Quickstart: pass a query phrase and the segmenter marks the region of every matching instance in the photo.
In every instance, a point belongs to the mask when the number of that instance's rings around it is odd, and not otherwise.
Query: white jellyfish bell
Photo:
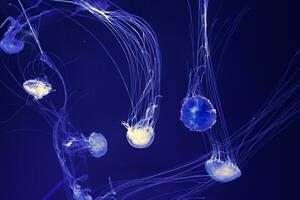
[[[149,147],[152,144],[154,140],[155,135],[153,127],[149,126],[140,126],[140,124],[135,124],[137,125],[130,127],[127,123],[123,122],[122,124],[127,128],[127,132],[126,136],[129,143],[132,147],[140,149]]]
[[[52,85],[45,81],[44,81],[37,79],[32,79],[28,80],[23,83],[23,87],[28,94],[34,97],[35,101],[36,100],[42,99],[45,96],[49,94],[52,90]]]
[[[218,182],[223,182],[223,183],[232,181],[240,177],[241,175],[241,171],[237,165],[231,161],[227,160],[225,161],[214,157],[205,162],[205,167],[206,171],[211,178]]]

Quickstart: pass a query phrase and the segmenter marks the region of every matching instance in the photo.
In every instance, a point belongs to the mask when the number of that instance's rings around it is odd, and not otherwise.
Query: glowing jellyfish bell
[[[122,123],[127,129],[127,139],[130,145],[135,148],[146,148],[150,146],[153,143],[155,135],[153,127],[149,125],[144,125],[146,126],[141,125],[141,123],[137,123],[137,124],[131,127],[128,123],[122,122]]]
[[[23,87],[27,93],[33,96],[35,100],[37,100],[41,99],[45,96],[49,94],[52,90],[52,86],[48,82],[37,79],[31,79],[29,80],[28,80],[23,83]]]
[[[76,153],[80,155],[86,155],[86,153],[96,158],[98,158],[102,157],[107,153],[108,149],[108,143],[104,135],[100,134],[102,133],[92,132],[89,137],[87,137],[82,134],[80,134],[75,137],[71,137],[64,142],[63,145],[66,149],[65,149],[67,153],[71,153],[72,154]]]
[[[105,137],[100,133],[93,132],[89,137],[88,140],[88,148],[91,154],[92,155],[97,158],[99,158],[103,156],[107,153],[108,147],[107,141]]]
[[[8,38],[4,37],[0,42],[0,47],[5,53],[10,54],[18,54],[24,47],[24,41],[19,40],[12,38]]]
[[[241,171],[236,164],[229,160],[225,161],[217,158],[216,157],[212,157],[212,158],[206,161],[205,165],[205,169],[207,173],[210,177],[216,181],[226,183],[224,182],[229,182],[234,180],[240,177],[241,175]]]
[[[192,131],[203,132],[211,128],[216,122],[216,116],[217,118],[216,110],[210,101],[210,100],[202,96],[198,95],[197,96],[189,97],[190,98],[185,98],[181,109],[181,114],[180,118],[184,125]]]

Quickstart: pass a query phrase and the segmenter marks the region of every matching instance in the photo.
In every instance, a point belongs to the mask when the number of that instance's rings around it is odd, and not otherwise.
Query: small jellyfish
[[[241,175],[241,171],[236,164],[235,165],[232,161],[226,160],[228,161],[223,161],[223,160],[212,157],[212,158],[205,162],[205,169],[207,173],[210,177],[216,181],[226,183],[224,182],[229,182],[234,180],[240,177]]]
[[[0,23],[0,28],[3,27],[6,22],[10,22],[8,29],[5,33],[3,37],[0,42],[0,47],[5,53],[10,54],[16,54],[23,50],[24,46],[24,36],[18,36],[22,29],[22,27],[18,21],[11,17],[8,17],[1,25]]]
[[[48,82],[37,79],[31,79],[29,80],[28,80],[23,83],[23,87],[27,93],[33,96],[35,100],[38,100],[49,94],[52,90],[52,86]]]
[[[92,200],[93,198],[89,195],[90,191],[90,189],[81,189],[81,186],[77,184],[76,184],[71,188],[73,191],[73,196],[74,200]]]
[[[105,136],[100,133],[92,132],[89,137],[84,136],[83,134],[79,134],[78,136],[69,138],[69,139],[64,142],[63,144],[67,153],[72,154],[76,153],[77,155],[84,156],[90,156],[90,155],[96,158],[99,158],[103,156],[107,153],[108,149],[108,144],[106,139]]]
[[[122,123],[127,129],[127,139],[130,145],[135,148],[146,148],[150,146],[153,143],[155,134],[152,126],[141,126],[139,123],[132,127],[130,126],[126,123]]]
[[[108,147],[107,141],[105,137],[100,133],[93,132],[89,137],[88,140],[88,148],[90,152],[94,157],[99,158],[103,156],[107,153]]]
[[[0,47],[5,53],[10,54],[18,54],[24,47],[24,43],[23,41],[12,38],[10,38],[4,37],[0,42]]]
[[[198,95],[199,96],[195,96],[188,98],[184,99],[181,110],[181,114],[180,118],[184,125],[192,131],[203,132],[211,128],[216,122],[216,110],[213,106],[209,99],[206,98],[202,96]]]

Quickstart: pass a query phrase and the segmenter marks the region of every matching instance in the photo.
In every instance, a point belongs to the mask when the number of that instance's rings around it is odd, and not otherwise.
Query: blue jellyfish
[[[207,173],[210,177],[216,181],[221,182],[229,182],[234,180],[240,177],[241,175],[241,171],[237,165],[231,161],[227,160],[226,161],[213,157],[211,158],[205,162],[205,168]]]
[[[3,39],[0,42],[0,47],[5,53],[10,54],[18,54],[24,47],[24,41],[18,40],[12,37],[5,35]]]
[[[198,26],[196,30],[196,34],[195,39],[196,44],[193,44],[193,48],[194,54],[193,58],[192,67],[189,78],[189,84],[187,94],[182,104],[181,111],[180,119],[189,130],[199,132],[204,132],[210,129],[215,125],[217,117],[217,111],[219,107],[219,101],[213,97],[215,97],[215,93],[210,91],[206,87],[210,86],[211,88],[214,84],[212,79],[211,81],[211,76],[213,76],[213,67],[210,56],[210,51],[208,42],[207,27],[207,13],[206,11],[208,3],[208,0],[199,0],[199,12],[202,12],[199,15],[199,21]],[[194,35],[193,31],[191,34]],[[212,106],[215,105],[216,107]]]
[[[107,153],[108,147],[107,141],[105,137],[100,133],[93,132],[89,137],[88,140],[88,148],[90,152],[94,157],[99,158],[103,156]]]
[[[103,156],[107,153],[108,149],[108,144],[106,139],[104,135],[100,133],[95,132],[91,133],[89,137],[87,137],[82,134],[75,134],[78,136],[72,136],[62,143],[65,148],[65,151],[69,154],[82,156],[84,157],[88,157],[87,153],[91,156],[97,158],[99,158]]]
[[[8,17],[0,26],[0,28],[4,26],[6,22],[9,22],[10,23],[8,29],[0,41],[0,47],[5,53],[10,54],[16,54],[20,52],[24,47],[24,36],[20,36],[22,30],[22,26],[20,25],[19,21],[11,17]]]
[[[128,180],[114,188],[117,194],[124,194],[116,196],[122,199],[130,199],[135,197],[147,190],[157,187],[171,186],[176,185],[176,191],[171,189],[162,193],[160,189],[158,194],[151,193],[152,197],[162,199],[199,199],[202,191],[218,182],[225,183],[236,180],[242,175],[242,168],[246,162],[252,156],[275,135],[290,124],[298,119],[300,111],[300,106],[299,67],[295,72],[291,70],[292,66],[299,66],[299,62],[300,54],[298,53],[293,57],[286,72],[269,98],[252,118],[239,129],[231,134],[229,134],[218,94],[217,86],[208,49],[209,46],[207,32],[207,12],[208,0],[200,0],[195,24],[201,26],[196,29],[191,29],[196,31],[195,56],[194,67],[191,73],[188,94],[183,103],[181,115],[181,120],[185,123],[182,119],[193,119],[193,115],[199,109],[193,107],[201,103],[206,106],[208,111],[215,109],[215,115],[220,120],[211,127],[207,129],[209,146],[208,152],[191,161],[165,171],[150,176],[132,180]],[[226,40],[231,35],[238,22],[247,10],[244,10],[237,18],[233,25],[227,32]],[[210,118],[209,112],[203,112],[206,118]]]
[[[180,119],[184,124],[184,125],[192,131],[203,132],[211,128],[216,122],[216,117],[217,117],[215,108],[213,106],[210,101],[206,98],[201,96],[192,96],[194,97],[186,98],[184,101],[182,106]]]

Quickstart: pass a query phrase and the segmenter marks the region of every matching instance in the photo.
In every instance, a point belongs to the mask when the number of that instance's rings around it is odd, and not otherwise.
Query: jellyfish
[[[216,111],[212,104],[211,103],[207,98],[200,96],[196,96],[185,99],[182,107],[180,120],[184,123],[186,127],[193,131],[203,132],[209,129],[215,124],[216,120]]]
[[[28,80],[23,83],[23,87],[26,92],[34,97],[35,100],[37,100],[41,99],[45,96],[49,94],[52,90],[52,85],[45,81],[44,81],[37,79],[30,79],[32,80]]]
[[[206,17],[208,1],[199,1],[199,12],[200,26],[196,31],[199,37],[200,44],[196,45],[197,54],[195,64],[190,75],[189,89],[182,108],[181,118],[184,123],[194,122],[197,124],[185,124],[188,128],[207,132],[208,141],[211,149],[207,152],[193,160],[170,169],[150,176],[114,182],[114,189],[110,180],[109,185],[103,195],[99,195],[89,188],[87,170],[81,170],[81,163],[85,163],[87,157],[101,158],[107,153],[108,142],[100,132],[92,132],[88,137],[80,131],[72,124],[67,111],[69,94],[56,60],[51,59],[51,55],[47,53],[39,39],[37,26],[30,25],[42,16],[31,14],[32,9],[37,9],[42,1],[28,9],[24,9],[20,1],[23,12],[17,19],[25,20],[21,23],[24,30],[29,30],[37,48],[33,52],[37,54],[35,58],[30,61],[26,67],[20,69],[24,81],[13,76],[14,80],[22,87],[22,83],[31,80],[26,76],[35,77],[55,77],[60,80],[61,90],[55,87],[57,93],[61,93],[63,97],[62,104],[56,105],[52,98],[45,98],[41,101],[33,101],[35,105],[41,110],[45,119],[53,128],[53,145],[63,172],[64,180],[68,194],[68,199],[82,200],[119,199],[128,199],[139,193],[155,187],[179,185],[183,188],[157,194],[151,193],[151,198],[160,197],[164,199],[184,199],[199,198],[199,193],[208,187],[220,182],[224,183],[236,180],[241,176],[243,164],[264,144],[284,127],[296,119],[299,112],[299,82],[296,74],[289,76],[285,74],[275,91],[254,117],[239,130],[229,135],[222,110],[209,51],[206,30],[207,24]],[[127,129],[126,136],[130,145],[136,148],[145,148],[152,145],[155,135],[155,127],[159,112],[160,84],[160,55],[158,43],[155,34],[147,23],[138,17],[121,10],[109,10],[109,3],[105,1],[72,0],[52,0],[58,3],[68,3],[76,6],[75,10],[67,12],[67,16],[91,14],[111,31],[121,46],[127,59],[131,82],[128,84],[120,72],[121,77],[130,100],[130,106],[128,119],[121,123]],[[25,84],[30,88],[31,93],[24,88],[26,92],[35,97],[38,90],[32,88],[32,84]],[[42,78],[32,79],[41,82],[43,88],[52,82],[44,82]],[[51,7],[51,13],[58,10]],[[48,13],[46,10],[39,13]],[[121,69],[115,64],[116,69]],[[47,76],[50,72],[52,76]]]
[[[26,51],[14,51],[20,58],[29,60],[27,65],[19,67],[22,81],[5,65],[6,69],[16,83],[36,100],[44,100],[33,102],[42,112],[44,118],[53,128],[53,146],[62,169],[69,199],[82,200],[103,199],[115,194],[113,190],[103,195],[99,195],[94,198],[88,183],[88,173],[86,168],[81,166],[86,163],[86,159],[90,157],[97,158],[103,157],[108,152],[108,142],[103,134],[94,131],[88,136],[82,133],[86,131],[79,131],[72,123],[67,112],[69,95],[63,75],[57,66],[59,62],[52,54],[47,52],[39,36],[39,26],[42,22],[41,18],[51,14],[58,13],[67,16],[72,16],[76,15],[90,18],[91,16],[110,30],[123,50],[128,66],[129,80],[124,79],[123,70],[119,67],[113,57],[92,32],[78,22],[77,24],[90,34],[105,51],[120,75],[128,95],[130,104],[128,118],[123,124],[127,129],[127,139],[130,145],[136,148],[145,148],[151,145],[154,139],[155,127],[159,112],[160,82],[160,54],[158,42],[155,33],[145,21],[138,17],[124,11],[105,0],[101,1],[79,0],[72,1],[64,0],[54,0],[46,2],[40,1],[27,8],[18,0],[22,13],[14,19],[10,17],[7,21],[12,21],[5,34],[11,37],[4,37],[4,42],[10,42],[9,38],[24,42],[25,38],[20,37],[19,33],[26,33],[34,42],[28,48],[32,47],[29,57]],[[59,80],[55,85],[56,94],[48,98],[43,98],[53,92],[51,79]],[[70,9],[60,9],[55,6],[71,4]],[[11,29],[18,30],[15,35],[11,35]],[[22,99],[28,100],[21,95],[14,93]]]
[[[127,139],[129,143],[132,147],[139,148],[145,148],[151,145],[154,139],[154,135],[155,136],[153,128],[150,126],[146,126],[142,124],[141,125],[137,124],[132,127],[131,127],[126,123],[124,121],[123,125],[127,128]]]
[[[211,147],[212,158],[216,157],[225,163],[234,162],[232,151],[231,143],[228,139],[229,135],[218,92],[217,84],[215,78],[214,64],[212,61],[210,50],[210,43],[211,39],[209,38],[208,31],[209,24],[207,21],[207,13],[209,0],[199,0],[197,6],[197,15],[194,19],[192,13],[190,18],[191,24],[192,46],[193,53],[192,68],[190,74],[187,94],[182,104],[180,119],[189,130],[195,132],[205,132]],[[206,165],[206,169],[212,167],[208,174],[215,170],[215,165]],[[196,27],[192,26],[195,21]],[[189,3],[190,12],[192,11]]]
[[[83,6],[86,10],[90,12],[108,27],[115,36],[123,48],[124,52],[127,57],[132,79],[130,88],[126,86],[130,101],[130,109],[128,119],[122,123],[127,130],[126,134],[128,142],[132,147],[139,148],[145,148],[150,146],[154,139],[155,131],[155,127],[159,112],[160,84],[160,70],[161,66],[159,45],[155,34],[149,25],[143,20],[131,14],[124,12],[101,10],[101,8],[94,7],[88,0]]]
[[[13,19],[15,18],[9,17],[0,25],[0,29],[1,28],[6,24],[4,23],[8,22],[10,23],[8,28],[4,35],[0,41],[0,47],[5,53],[10,54],[17,54],[24,49],[24,36],[22,36],[22,28],[18,20]]]
[[[93,131],[88,138],[83,135],[84,134],[79,134],[79,137],[73,137],[69,139],[63,144],[65,147],[66,151],[73,155],[74,154],[79,154],[86,157],[86,152],[89,152],[90,155],[96,158],[99,158],[103,156],[107,153],[108,149],[108,144],[106,139],[104,135],[100,133],[94,132]]]
[[[201,198],[201,192],[209,187],[218,184],[225,184],[232,181],[238,182],[247,161],[274,136],[279,133],[287,126],[299,120],[300,108],[299,66],[300,56],[299,51],[295,54],[282,77],[267,100],[251,119],[237,130],[229,134],[227,127],[218,92],[214,70],[212,61],[207,50],[209,46],[208,37],[205,33],[208,25],[206,18],[208,4],[208,0],[200,0],[197,11],[196,24],[201,25],[195,30],[197,38],[193,41],[200,41],[200,44],[196,43],[196,53],[194,57],[199,60],[205,57],[210,59],[207,60],[208,66],[200,65],[192,70],[190,77],[189,88],[190,93],[184,100],[183,107],[181,111],[181,119],[190,130],[190,124],[196,127],[190,120],[204,115],[204,119],[211,119],[212,126],[207,125],[206,120],[202,120],[197,126],[210,127],[206,130],[208,139],[209,147],[208,152],[204,153],[197,158],[173,168],[152,175],[131,180],[126,180],[114,188],[119,199],[128,199],[135,198],[151,190],[151,198],[166,199],[197,199]],[[241,12],[227,32],[227,37],[230,37],[234,29],[247,11],[247,8]],[[170,187],[176,185],[176,192],[171,189],[163,192],[159,189],[159,194],[155,193],[151,189],[159,187],[166,188]],[[198,114],[199,108],[208,108]],[[216,122],[214,117],[210,113],[220,119]],[[211,113],[208,111],[215,111]]]
[[[215,158],[213,157],[211,158],[205,162],[205,169],[208,175],[214,180],[218,182],[222,182],[224,183],[232,181],[240,177],[241,175],[241,171],[237,165],[233,162],[228,160],[225,161],[218,158]]]
[[[194,55],[193,66],[189,76],[189,84],[187,94],[183,101],[181,108],[181,112],[180,119],[189,130],[197,132],[205,132],[213,127],[217,120],[217,112],[219,105],[218,101],[214,102],[214,95],[205,87],[213,86],[211,82],[210,76],[213,76],[213,68],[210,56],[207,32],[207,12],[208,0],[200,0],[199,3],[200,20],[199,25],[196,30],[196,39],[197,43],[193,45],[194,49]]]
[[[74,186],[72,188],[73,192],[73,196],[74,200],[90,200],[94,199],[90,196],[89,192],[90,194],[90,190],[88,189],[82,189],[80,185],[76,184],[74,184]]]
[[[225,183],[232,181],[240,177],[242,173],[242,167],[244,163],[249,157],[254,152],[272,136],[273,131],[280,130],[280,126],[294,117],[299,113],[299,83],[297,80],[298,70],[292,72],[291,66],[296,64],[298,53],[292,58],[287,70],[276,88],[276,92],[272,93],[270,98],[262,107],[254,117],[237,131],[231,134],[229,132],[218,93],[217,82],[215,76],[215,70],[213,67],[213,62],[209,50],[211,38],[209,38],[207,29],[210,25],[207,21],[208,6],[209,0],[199,0],[196,22],[198,25],[195,31],[195,40],[191,41],[198,41],[194,44],[195,52],[193,58],[194,67],[190,76],[189,88],[187,97],[184,101],[181,113],[181,119],[190,130],[196,131],[202,127],[202,131],[207,129],[208,140],[210,144],[210,153],[204,165],[206,173],[213,181]],[[246,7],[238,16],[234,22],[232,27],[228,28],[234,29],[247,11]],[[227,38],[231,36],[233,30],[229,30]],[[201,106],[205,109],[200,110]],[[191,31],[195,30],[192,27]]]

